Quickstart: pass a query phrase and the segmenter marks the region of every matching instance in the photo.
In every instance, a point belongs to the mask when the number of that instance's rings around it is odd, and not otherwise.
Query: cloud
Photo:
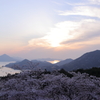
[[[69,34],[75,34],[76,32],[76,37],[72,39],[67,40],[67,38],[65,42],[64,40],[61,44],[67,45],[71,45],[72,43],[72,45],[77,44],[83,44],[85,46],[88,44],[98,44],[99,43],[100,45],[100,30],[99,25],[100,27],[100,21],[92,20],[88,21],[90,20],[85,21],[87,20],[84,20],[80,22],[80,27],[70,32],[72,33]]]
[[[85,3],[72,3],[66,2],[66,4],[73,6],[85,5],[87,4]]]
[[[51,2],[59,6],[63,5],[64,4],[59,2],[53,1]]]
[[[38,38],[37,39],[33,39],[28,42],[30,47],[47,47],[51,44],[46,40],[48,39]]]
[[[86,52],[85,50],[89,51],[90,50],[94,50],[93,47],[95,47],[96,48],[99,44],[100,46],[100,30],[99,25],[100,27],[100,21],[98,21],[91,19],[83,19],[85,20],[77,21],[68,21],[60,22],[54,25],[56,26],[52,28],[51,29],[48,33],[47,31],[47,35],[41,38],[32,39],[28,41],[28,45],[25,47],[24,47],[17,52],[19,53],[15,53],[25,58],[29,58],[30,59],[51,57],[52,58],[64,58],[62,59],[71,58],[69,57],[74,58],[78,56],[78,55],[80,56],[83,52],[84,50],[84,54]],[[98,48],[100,49],[99,46]],[[77,55],[76,53],[77,51]]]
[[[56,51],[57,49],[60,50],[65,48],[76,49],[82,47],[81,45],[77,45],[77,44],[81,44],[81,42],[83,43],[85,41],[91,41],[91,39],[95,38],[99,36],[100,36],[100,31],[99,24],[100,26],[100,21],[98,21],[91,19],[83,19],[85,20],[77,21],[66,21],[57,23],[54,28],[51,28],[50,32],[47,32],[47,35],[41,38],[40,38],[29,40],[28,44],[29,42],[29,45],[28,46],[32,48],[32,47],[37,48],[37,47],[52,48],[57,48]]]
[[[80,1],[76,3],[72,3],[66,2],[66,4],[73,6],[78,6],[82,5],[80,6],[85,5],[100,5],[100,0],[88,0],[83,2],[81,1]]]
[[[84,16],[95,17],[100,18],[100,8],[87,6],[77,6],[79,7],[74,7],[73,10],[69,11],[70,10],[64,11],[63,11],[58,15],[62,15],[66,16],[71,15],[79,15]]]
[[[46,46],[51,47],[49,46],[53,47],[56,47],[61,46],[60,43],[65,40],[68,39],[73,39],[71,38],[75,37],[76,34],[72,33],[74,34],[70,34],[70,31],[72,31],[76,29],[80,26],[80,23],[79,22],[65,21],[64,22],[60,22],[56,24],[54,28],[51,28],[49,32],[46,33],[47,35],[41,38],[33,39],[29,41],[29,45],[34,46],[43,46],[41,47]]]
[[[91,4],[100,5],[100,0],[88,0]]]

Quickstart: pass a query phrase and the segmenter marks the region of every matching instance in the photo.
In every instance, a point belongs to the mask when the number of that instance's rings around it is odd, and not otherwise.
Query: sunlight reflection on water
[[[57,63],[58,61],[59,63],[59,60],[56,60],[52,61],[47,61],[53,64]]]

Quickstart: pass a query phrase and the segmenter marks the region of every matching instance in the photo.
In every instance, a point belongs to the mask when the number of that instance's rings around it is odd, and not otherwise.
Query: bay
[[[4,66],[10,63],[15,63],[15,61],[11,61],[13,62],[0,62],[0,67]]]
[[[11,74],[20,73],[21,71],[20,70],[16,70],[9,68],[5,67],[5,65],[10,63],[14,63],[14,61],[12,62],[0,62],[0,76],[5,76],[9,74]]]

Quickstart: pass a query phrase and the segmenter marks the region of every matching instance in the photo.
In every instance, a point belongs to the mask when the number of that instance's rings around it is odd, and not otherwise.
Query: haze
[[[14,56],[31,59],[40,58],[57,58],[61,59],[72,58],[76,58],[84,53],[88,51],[92,51],[98,49],[100,49],[100,0],[1,0],[0,3],[0,55],[4,54],[8,54],[9,55]]]

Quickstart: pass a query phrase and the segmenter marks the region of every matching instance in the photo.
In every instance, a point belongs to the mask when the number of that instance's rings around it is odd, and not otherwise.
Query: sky
[[[100,49],[100,0],[0,0],[0,55],[5,54],[7,54],[14,57],[18,57],[30,59],[47,58],[54,58],[65,59],[70,58],[75,59],[87,52],[98,50]]]

